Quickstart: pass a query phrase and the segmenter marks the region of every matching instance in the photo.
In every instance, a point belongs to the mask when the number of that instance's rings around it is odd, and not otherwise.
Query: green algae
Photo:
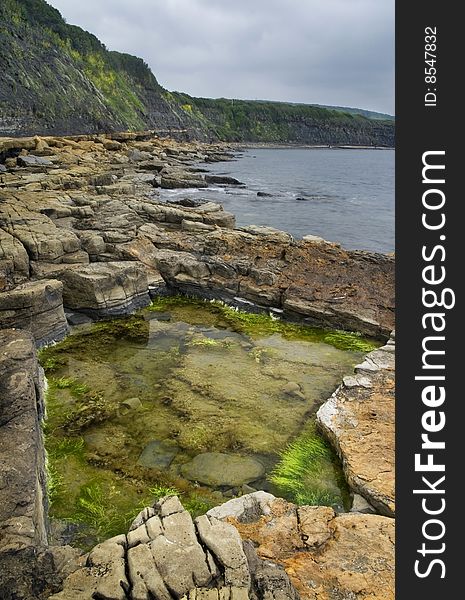
[[[75,379],[71,378],[62,377],[53,381],[57,389],[69,389],[72,395],[78,398],[90,392],[88,385],[80,383]]]
[[[358,332],[351,332],[340,330],[328,330],[301,325],[280,320],[276,315],[265,313],[251,313],[239,310],[220,301],[207,301],[180,295],[174,296],[159,296],[152,301],[149,311],[171,311],[177,316],[181,316],[191,311],[208,311],[214,315],[222,317],[227,325],[236,331],[249,335],[256,336],[270,335],[274,333],[279,333],[286,339],[296,339],[327,343],[341,350],[367,353],[378,347],[381,343],[364,337]]]
[[[94,362],[105,362],[108,350],[113,344],[115,338],[122,337],[129,343],[146,343],[149,335],[149,324],[142,315],[134,315],[129,317],[94,323],[90,328],[85,326],[81,329],[77,328],[79,333],[70,335],[58,344],[54,344],[41,348],[38,354],[40,362],[48,375],[52,375],[66,367],[67,361],[67,355],[69,351],[77,352],[80,348],[83,352],[92,352]]]
[[[210,487],[190,482],[181,476],[182,466],[200,453],[211,452],[252,456],[263,463],[268,477],[251,483],[253,489],[266,489],[298,503],[342,505],[344,498],[343,482],[334,457],[328,448],[318,455],[315,433],[301,427],[310,421],[321,400],[325,400],[363,355],[357,342],[372,343],[345,332],[323,331],[287,323],[265,314],[248,315],[225,305],[182,298],[157,298],[153,306],[132,317],[78,327],[62,342],[41,350],[40,357],[48,378],[47,419],[44,427],[51,483],[51,517],[78,525],[74,542],[85,549],[109,536],[124,532],[137,513],[163,496],[176,493],[194,517],[243,492],[242,487]],[[165,449],[149,465],[138,461],[146,448],[176,448],[171,454]],[[300,439],[304,434],[312,438],[313,445]],[[313,467],[303,467],[310,455]]]
[[[285,498],[299,505],[313,505],[348,506],[349,492],[344,480],[343,474],[333,450],[317,431],[315,426],[312,422],[304,431],[281,452],[279,461],[269,476],[270,481]]]

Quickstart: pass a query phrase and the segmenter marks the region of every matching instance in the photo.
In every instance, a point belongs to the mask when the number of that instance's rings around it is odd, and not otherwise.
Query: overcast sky
[[[183,91],[195,96],[275,100],[357,107],[394,114],[394,0],[47,0],[60,10],[68,23],[76,24],[93,33],[110,49],[140,56],[149,64],[160,83],[169,90]]]

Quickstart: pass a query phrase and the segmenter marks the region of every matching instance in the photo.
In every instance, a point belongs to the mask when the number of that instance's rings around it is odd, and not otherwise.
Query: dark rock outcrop
[[[61,588],[63,578],[78,566],[80,552],[70,547],[48,547],[48,504],[46,486],[46,461],[41,424],[45,409],[43,392],[44,388],[43,372],[38,364],[34,338],[27,332],[15,330],[2,330],[0,334],[0,444],[0,492],[2,500],[0,504],[0,599],[5,600],[44,600]]]

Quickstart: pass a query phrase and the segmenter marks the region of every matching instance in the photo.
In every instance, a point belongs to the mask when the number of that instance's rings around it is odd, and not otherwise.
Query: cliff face
[[[310,105],[258,101],[194,98],[184,94],[171,94],[180,104],[183,111],[189,113],[201,123],[208,123],[216,136],[225,141],[238,142],[266,142],[323,145],[339,145],[394,146],[394,122],[390,120],[371,119],[357,114]]]
[[[392,121],[375,120],[341,111],[306,105],[230,100],[207,100],[169,92],[161,87],[147,65],[140,58],[107,50],[96,37],[75,26],[66,24],[59,12],[42,0],[2,0],[0,4],[0,136],[44,134],[72,134],[128,130],[153,130],[160,134],[169,134],[188,139],[209,140],[221,139],[242,142],[284,142],[310,144],[394,145],[394,126]]]
[[[42,0],[3,0],[0,4],[0,135],[23,135],[39,133],[71,133],[119,130],[126,129],[182,130],[190,124],[176,114],[176,109],[164,97],[164,91],[145,63],[139,58],[106,50],[96,37],[76,27],[67,25],[58,12]]]

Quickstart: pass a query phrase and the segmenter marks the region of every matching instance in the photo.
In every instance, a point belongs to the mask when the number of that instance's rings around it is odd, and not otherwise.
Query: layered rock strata
[[[31,600],[46,598],[61,587],[62,578],[77,567],[79,552],[69,547],[47,548],[47,527],[46,460],[40,423],[44,412],[43,389],[43,373],[37,361],[34,339],[31,334],[14,330],[0,331],[0,493],[0,597],[4,600]]]
[[[321,406],[317,413],[317,422],[326,436],[332,443],[340,456],[348,483],[354,492],[364,498],[382,514],[393,517],[395,513],[395,339],[393,334],[386,345],[368,354],[363,362],[355,368],[355,374],[344,378],[342,385],[337,389],[328,401]]]
[[[69,322],[79,322],[80,312],[98,318],[126,314],[148,303],[155,294],[182,292],[208,298],[221,298],[249,310],[266,310],[311,324],[354,330],[378,337],[387,337],[394,324],[394,258],[376,253],[351,252],[312,236],[296,242],[289,234],[264,227],[235,227],[234,217],[216,203],[182,199],[177,205],[159,201],[157,187],[201,187],[209,182],[194,163],[229,159],[228,149],[220,145],[180,144],[143,134],[126,135],[34,138],[0,140],[0,372],[0,423],[1,485],[7,499],[0,511],[0,596],[6,600],[41,600],[58,591],[57,600],[69,598],[229,598],[284,599],[392,599],[392,519],[374,515],[335,515],[331,508],[297,507],[261,493],[232,501],[193,522],[176,499],[169,498],[144,511],[129,533],[107,541],[82,560],[73,549],[47,547],[44,453],[39,424],[43,409],[40,373],[33,347],[65,336]],[[351,488],[384,514],[393,515],[392,434],[394,369],[391,342],[368,358],[320,411],[320,424],[340,453]],[[61,593],[62,579],[70,574]]]
[[[46,279],[41,281],[27,281],[9,290],[0,292],[0,328],[15,328],[24,329],[32,333],[38,346],[61,339],[67,334],[68,326],[63,307],[63,285],[61,281]]]
[[[209,298],[219,298],[251,309],[270,309],[289,318],[317,325],[358,331],[377,337],[387,336],[394,325],[394,259],[382,254],[344,250],[335,244],[311,236],[297,242],[289,234],[266,227],[235,227],[235,218],[218,204],[181,199],[177,204],[160,201],[157,189],[169,180],[169,187],[203,187],[210,179],[196,167],[198,161],[229,159],[229,148],[220,145],[182,144],[144,134],[120,134],[111,136],[80,136],[72,138],[44,138],[0,139],[0,152],[5,168],[0,175],[0,293],[1,327],[22,327],[31,331],[46,312],[44,305],[20,307],[24,294],[20,285],[32,285],[33,290],[55,290],[55,299],[50,298],[48,309],[56,312],[56,326],[42,325],[40,331],[32,331],[39,343],[62,336],[65,325],[59,307],[59,281],[63,287],[62,296],[65,309],[84,312],[96,318],[125,314],[148,303],[150,295],[179,292]],[[222,185],[238,185],[227,178]],[[47,161],[34,161],[45,156]]]

